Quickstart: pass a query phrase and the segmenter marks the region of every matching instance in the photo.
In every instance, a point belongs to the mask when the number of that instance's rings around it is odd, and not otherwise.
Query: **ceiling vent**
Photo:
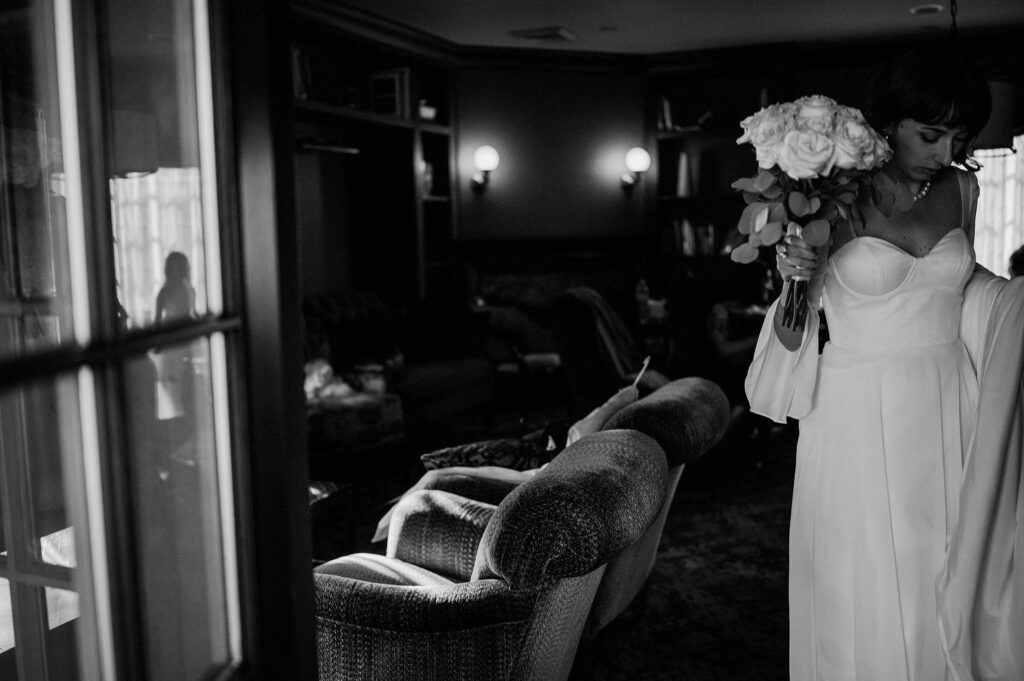
[[[566,28],[557,26],[527,29],[510,31],[509,34],[515,37],[536,42],[552,43],[561,42],[569,42],[577,39],[577,36]]]

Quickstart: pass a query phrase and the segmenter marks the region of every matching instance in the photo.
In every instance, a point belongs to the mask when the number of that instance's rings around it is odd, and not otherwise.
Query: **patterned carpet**
[[[665,528],[657,562],[648,583],[645,607],[633,607],[604,632],[596,675],[597,681],[653,680],[720,681],[785,681],[787,677],[787,541],[796,433],[789,429],[775,429],[770,454],[761,461],[749,456],[722,454],[701,459],[685,470]]]

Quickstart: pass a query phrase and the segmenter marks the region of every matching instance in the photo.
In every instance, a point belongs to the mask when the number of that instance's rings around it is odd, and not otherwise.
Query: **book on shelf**
[[[293,95],[296,100],[305,100],[309,98],[311,82],[310,71],[310,66],[308,58],[298,47],[293,46],[291,51],[292,63],[292,75]]]
[[[370,96],[373,113],[394,115],[406,118],[410,118],[409,68],[395,68],[375,72],[370,75]]]
[[[689,154],[685,151],[680,151],[678,160],[677,179],[676,195],[680,197],[686,197],[690,196],[691,189],[690,168],[690,163]]]
[[[673,221],[673,230],[675,246],[675,252],[687,256],[692,256],[697,254],[697,246],[696,235],[692,225],[688,219],[682,218]]]
[[[667,97],[660,97],[660,102],[658,122],[658,130],[663,131],[671,131],[673,128],[671,112],[671,105]]]

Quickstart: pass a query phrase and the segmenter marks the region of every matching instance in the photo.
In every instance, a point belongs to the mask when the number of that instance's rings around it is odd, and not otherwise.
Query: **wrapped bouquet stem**
[[[859,110],[840,105],[830,98],[816,95],[801,98],[793,102],[768,106],[740,123],[745,132],[736,143],[749,143],[754,147],[759,170],[755,176],[738,179],[732,186],[743,193],[746,204],[737,228],[748,240],[732,250],[731,257],[736,262],[747,263],[758,260],[761,247],[772,247],[786,234],[800,234],[807,243],[819,249],[819,264],[825,260],[835,223],[849,216],[850,208],[864,185],[882,189],[887,181],[883,173],[873,173],[891,158],[891,150],[883,138],[870,127]],[[783,325],[795,331],[802,331],[809,311],[818,309],[822,278],[809,272],[807,278],[799,277],[787,281],[782,294]]]

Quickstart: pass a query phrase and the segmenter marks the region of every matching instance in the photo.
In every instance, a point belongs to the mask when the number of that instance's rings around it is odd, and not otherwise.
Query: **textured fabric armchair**
[[[321,680],[359,679],[514,680],[560,681],[567,678],[607,561],[640,539],[661,511],[669,478],[665,454],[656,440],[636,430],[608,430],[585,437],[567,448],[537,474],[512,489],[496,506],[440,490],[420,490],[405,497],[397,506],[391,524],[386,555],[354,554],[320,565],[314,572],[319,670]]]

